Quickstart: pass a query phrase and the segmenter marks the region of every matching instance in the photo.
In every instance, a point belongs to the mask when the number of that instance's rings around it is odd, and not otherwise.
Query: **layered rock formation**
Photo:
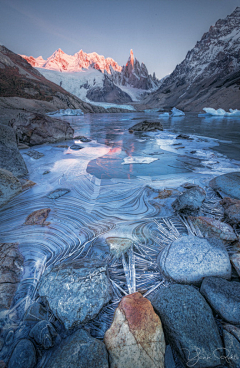
[[[236,109],[240,109],[240,7],[237,7],[235,11],[224,19],[218,20],[215,25],[210,27],[209,31],[205,33],[200,41],[198,41],[193,49],[187,53],[186,57],[181,64],[177,65],[172,74],[166,78],[158,90],[154,93],[145,101],[153,107],[161,107],[170,108],[175,106],[186,111],[200,111],[204,107],[222,108],[227,109],[231,108]]]

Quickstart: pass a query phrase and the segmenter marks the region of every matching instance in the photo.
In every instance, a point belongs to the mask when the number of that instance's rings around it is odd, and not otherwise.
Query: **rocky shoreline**
[[[156,220],[157,227],[166,243],[157,253],[153,266],[159,275],[160,281],[150,288],[144,284],[140,289],[136,287],[135,259],[137,254],[150,261],[129,238],[108,236],[104,247],[99,247],[101,256],[96,258],[94,252],[88,252],[77,258],[71,257],[60,263],[54,264],[44,272],[37,286],[35,297],[29,304],[21,321],[9,326],[8,313],[19,314],[15,294],[23,273],[24,260],[16,243],[0,244],[1,297],[0,302],[0,367],[17,368],[64,367],[125,367],[164,367],[168,368],[189,367],[240,367],[240,244],[239,240],[240,218],[240,173],[234,172],[215,177],[205,188],[187,182],[179,190],[166,188],[162,190],[146,188],[159,206],[164,206],[165,201],[171,201],[171,205],[185,230],[181,232],[169,218],[162,225]],[[2,126],[0,147],[6,158],[0,161],[0,173],[6,188],[1,183],[2,205],[22,190],[26,190],[36,184],[27,180],[25,163],[21,159],[14,131],[11,127]],[[51,208],[45,207],[28,214],[24,226],[37,226],[48,227]],[[35,131],[32,116],[26,121],[14,122],[13,127],[21,129],[18,135],[20,143],[32,144],[25,139],[27,130]],[[217,216],[207,216],[203,209],[206,201],[208,190],[214,191],[217,199],[214,204]],[[48,198],[55,200],[68,194],[68,189],[60,188],[48,194]],[[120,265],[124,271],[128,292],[122,287],[123,274],[119,273]],[[93,334],[92,325],[96,330],[104,331],[103,340]],[[159,124],[149,124],[152,130],[163,130]],[[109,306],[112,312],[108,315],[101,313]],[[65,139],[65,129],[63,135],[55,140]],[[89,142],[85,137],[80,137],[82,142]],[[142,130],[138,123],[134,130]],[[11,167],[16,176],[7,170]]]

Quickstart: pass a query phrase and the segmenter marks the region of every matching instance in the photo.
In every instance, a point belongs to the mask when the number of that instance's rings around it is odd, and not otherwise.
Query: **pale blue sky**
[[[0,0],[0,42],[13,51],[18,53],[36,57],[41,55],[45,58],[49,57],[56,49],[60,48],[68,54],[73,54],[81,49],[85,52],[96,52],[107,57],[111,57],[117,61],[119,65],[125,65],[131,48],[135,55],[140,62],[144,62],[151,73],[156,72],[156,76],[160,78],[173,71],[174,67],[185,58],[187,51],[191,49],[202,36],[219,18],[224,18],[240,5],[240,0],[104,0]]]

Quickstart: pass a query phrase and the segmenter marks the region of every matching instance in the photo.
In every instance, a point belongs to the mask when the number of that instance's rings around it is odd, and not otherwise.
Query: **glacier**
[[[203,115],[206,116],[210,115],[212,116],[227,117],[240,117],[240,110],[234,109],[236,110],[230,109],[229,108],[229,112],[226,112],[224,109],[220,108],[216,110],[217,109],[211,108],[203,108],[203,109],[206,113],[206,114]],[[199,114],[199,116],[204,116],[202,115],[204,114]]]
[[[54,116],[77,116],[84,115],[83,111],[80,109],[60,109],[60,110],[48,113],[47,115]]]

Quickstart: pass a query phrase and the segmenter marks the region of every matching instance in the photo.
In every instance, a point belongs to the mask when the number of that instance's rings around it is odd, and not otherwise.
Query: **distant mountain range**
[[[41,56],[36,58],[23,55],[21,56],[28,61],[31,65],[39,70],[46,78],[59,85],[71,93],[84,100],[115,103],[127,103],[133,100],[138,100],[142,98],[144,93],[156,90],[160,84],[159,80],[154,76],[150,75],[144,63],[141,63],[134,57],[132,49],[129,58],[125,66],[119,66],[118,63],[111,58],[106,58],[96,53],[85,53],[81,50],[73,55],[68,55],[58,48],[46,61]]]
[[[198,41],[193,49],[187,53],[186,57],[181,64],[177,65],[172,74],[164,80],[160,88],[146,98],[144,103],[153,107],[159,107],[169,109],[175,106],[186,111],[199,111],[204,107],[222,108],[227,109],[231,108],[236,109],[240,109],[240,7],[237,7],[233,13],[225,18],[217,21],[215,25],[210,27],[209,31],[204,34],[200,41]]]

